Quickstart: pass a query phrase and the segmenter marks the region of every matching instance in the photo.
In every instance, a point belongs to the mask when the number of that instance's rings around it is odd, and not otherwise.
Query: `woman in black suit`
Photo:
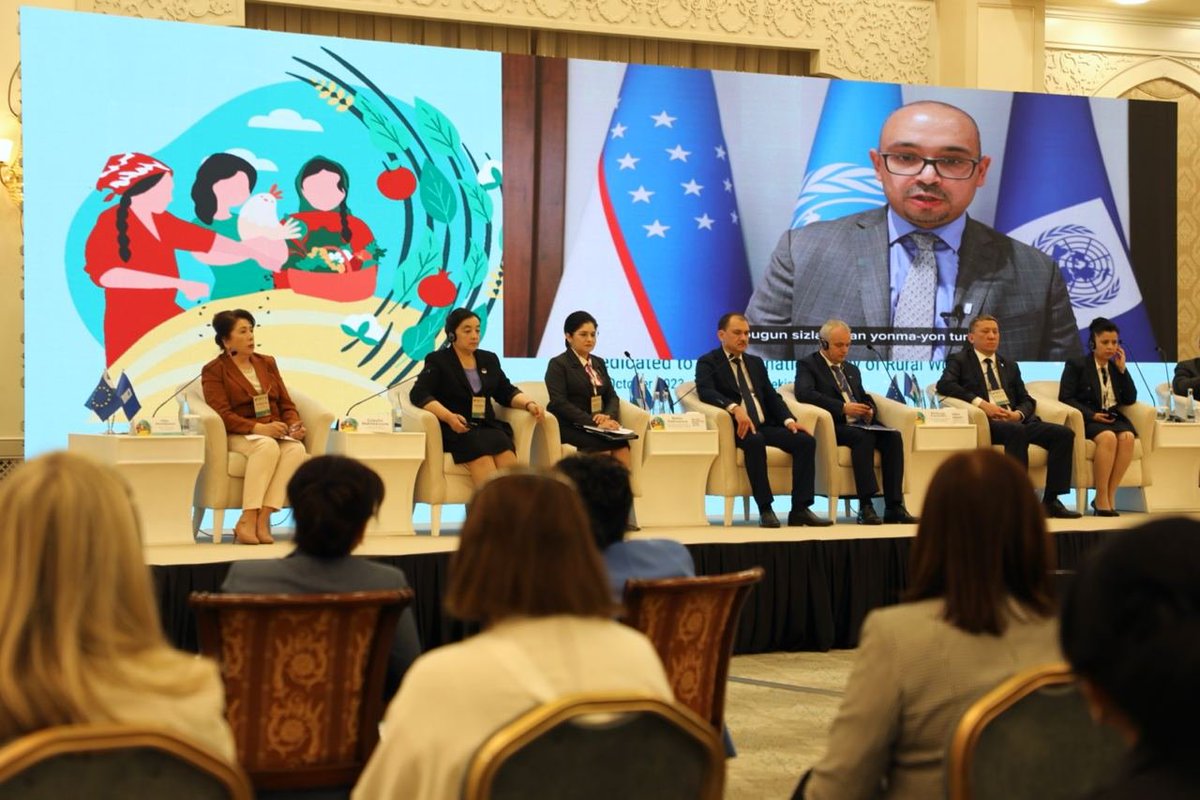
[[[533,399],[519,391],[506,377],[495,353],[478,349],[481,337],[481,319],[469,309],[457,308],[448,315],[445,326],[447,347],[429,354],[410,395],[413,404],[433,413],[440,420],[444,450],[451,454],[456,464],[465,464],[477,487],[499,469],[515,466],[517,462],[511,426],[495,417],[491,400],[516,409],[524,408],[540,422],[545,412]]]
[[[590,425],[605,429],[617,429],[621,427],[619,420],[619,400],[614,390],[603,360],[591,354],[596,344],[597,322],[587,311],[574,311],[566,319],[564,325],[566,351],[550,360],[547,366],[545,381],[549,396],[548,410],[560,420],[561,442],[573,445],[583,452],[604,452],[613,457],[627,469],[630,465],[630,449],[627,441],[614,441],[582,429],[579,425]]]
[[[1113,322],[1105,318],[1096,318],[1089,327],[1090,355],[1066,361],[1060,384],[1059,400],[1079,410],[1083,414],[1086,437],[1096,442],[1093,466],[1095,482],[1095,500],[1091,503],[1096,516],[1118,516],[1114,506],[1115,493],[1132,460],[1136,434],[1132,424],[1116,407],[1131,404],[1137,400],[1137,390],[1131,375],[1126,371],[1126,355],[1119,342],[1119,330]]]

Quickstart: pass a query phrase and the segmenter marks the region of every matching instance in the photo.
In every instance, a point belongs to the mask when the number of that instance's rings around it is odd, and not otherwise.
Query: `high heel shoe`
[[[235,541],[240,544],[253,545],[259,544],[259,538],[256,534],[256,521],[247,516],[243,515],[236,524],[234,529]]]
[[[260,510],[255,531],[258,543],[267,544],[271,544],[275,541],[271,535],[270,530],[271,510],[264,508]]]
[[[1113,509],[1098,509],[1094,500],[1091,501],[1091,506],[1094,516],[1103,517],[1118,517],[1119,513]]]

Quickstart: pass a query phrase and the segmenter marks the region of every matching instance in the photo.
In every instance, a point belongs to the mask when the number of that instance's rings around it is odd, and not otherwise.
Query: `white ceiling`
[[[1200,20],[1200,0],[1150,0],[1140,5],[1121,5],[1111,0],[1047,0],[1047,6],[1051,14],[1053,7],[1069,8],[1073,10],[1085,10],[1126,15],[1156,17],[1170,16]]]

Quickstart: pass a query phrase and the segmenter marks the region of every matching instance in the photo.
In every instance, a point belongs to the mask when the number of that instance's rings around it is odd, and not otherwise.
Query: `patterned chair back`
[[[627,582],[624,595],[626,624],[644,633],[655,646],[678,700],[720,731],[722,725],[729,662],[741,610],[752,587],[761,580],[764,573],[760,566],[742,572],[711,576],[649,580],[632,579]]]
[[[234,733],[239,760],[259,790],[349,786],[354,783],[378,741],[386,663],[399,616],[413,598],[411,589],[400,590],[310,595],[192,594],[190,604],[195,611],[201,652],[219,662],[226,691],[227,716]]]
[[[173,800],[251,800],[253,793],[248,776],[238,767],[164,729],[121,724],[79,724],[48,728],[11,741],[0,749],[0,800],[57,800],[61,798],[86,796],[94,800],[122,800],[132,797],[169,797]]]

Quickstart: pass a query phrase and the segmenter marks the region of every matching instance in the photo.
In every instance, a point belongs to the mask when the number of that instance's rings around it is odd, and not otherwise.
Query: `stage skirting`
[[[762,565],[765,579],[751,593],[741,619],[734,650],[738,654],[801,650],[818,651],[855,647],[862,620],[871,609],[897,602],[906,587],[908,557],[912,537],[688,544],[699,574],[718,574]],[[473,627],[445,615],[441,601],[447,581],[451,552],[431,552],[370,558],[402,568],[415,592],[415,614],[423,645],[428,649],[463,638]],[[152,566],[165,629],[174,645],[193,651],[197,649],[194,619],[186,602],[191,591],[218,591],[232,562],[160,565]],[[1059,571],[1073,571],[1090,548],[1115,531],[1060,531],[1054,535]]]

